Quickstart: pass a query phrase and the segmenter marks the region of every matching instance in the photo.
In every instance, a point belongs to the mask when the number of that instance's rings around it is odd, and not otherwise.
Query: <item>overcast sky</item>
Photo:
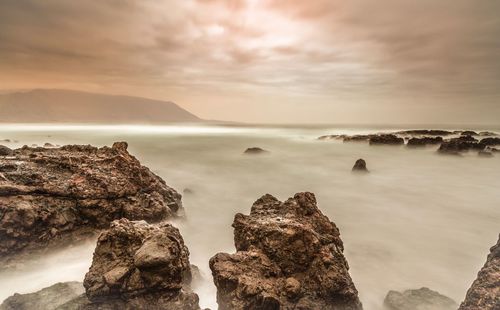
[[[2,0],[0,4],[0,88],[4,90],[39,88],[63,88],[115,94],[126,94],[173,101],[202,118],[253,122],[350,123],[426,123],[500,124],[500,1],[496,0],[308,0],[103,0],[95,1],[39,0]]]

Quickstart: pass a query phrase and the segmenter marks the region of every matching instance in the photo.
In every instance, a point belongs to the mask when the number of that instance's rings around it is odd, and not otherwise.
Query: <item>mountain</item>
[[[0,94],[0,123],[102,123],[125,124],[157,124],[173,122],[197,122],[204,121],[172,102],[156,100],[138,97],[100,94],[68,90],[40,90]]]

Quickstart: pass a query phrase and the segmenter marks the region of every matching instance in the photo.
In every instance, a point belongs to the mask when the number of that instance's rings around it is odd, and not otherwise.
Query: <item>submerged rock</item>
[[[84,285],[88,302],[85,309],[198,309],[198,296],[192,292],[189,286],[192,276],[189,261],[189,252],[178,229],[169,224],[150,225],[143,221],[130,221],[126,219],[121,219],[113,222],[110,228],[100,235],[89,272],[85,276]]]
[[[384,300],[384,307],[388,310],[455,310],[458,305],[455,301],[450,298],[428,288],[424,287],[423,288],[412,290],[407,290],[403,292],[389,291]]]
[[[217,301],[221,310],[234,309],[361,309],[358,293],[348,272],[348,265],[343,253],[343,245],[338,228],[317,208],[314,193],[299,193],[282,203],[269,194],[262,197],[253,204],[250,215],[236,214],[233,224],[236,254],[219,253],[210,259],[210,265],[217,290]]]
[[[69,244],[96,234],[99,230],[109,227],[109,223],[115,219],[124,218],[154,222],[175,216],[181,208],[181,195],[165,184],[163,180],[141,164],[138,160],[127,152],[127,143],[119,142],[110,147],[97,148],[92,146],[70,145],[55,149],[23,147],[14,151],[11,157],[0,158],[0,244],[0,262],[6,268],[6,262],[16,254],[30,252],[34,250],[44,250],[48,247]]]
[[[81,282],[66,282],[62,283],[58,283],[34,293],[22,294],[15,294],[7,298],[0,306],[0,310],[53,310],[84,293],[84,288]]]
[[[372,145],[399,145],[404,144],[404,139],[392,134],[380,134],[382,135],[377,135],[370,138],[369,140],[369,144]]]
[[[415,138],[415,137],[408,140],[407,145],[409,147],[419,147],[429,145],[433,145],[440,144],[443,142],[443,138],[438,136],[439,137],[427,137]]]
[[[0,145],[0,156],[9,156],[13,154],[13,150],[6,146],[2,145]]]
[[[352,169],[352,171],[357,172],[368,172],[368,171],[365,160],[361,159],[358,159],[355,163]]]
[[[265,154],[270,152],[259,147],[249,147],[251,148],[247,148],[244,152],[244,154]]]
[[[465,299],[460,306],[458,310],[496,310],[500,309],[500,236],[496,244],[491,248],[485,264],[479,272],[476,279],[467,292]]]

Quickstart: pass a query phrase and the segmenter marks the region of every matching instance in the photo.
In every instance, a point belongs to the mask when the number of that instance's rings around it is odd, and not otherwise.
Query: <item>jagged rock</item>
[[[7,298],[0,306],[0,310],[53,310],[84,293],[84,288],[81,282],[66,282],[62,283],[58,283],[34,293],[22,294],[17,293]]]
[[[481,139],[480,143],[487,146],[493,146],[500,145],[500,138],[498,137],[487,137],[489,138],[485,138]]]
[[[428,145],[432,145],[439,144],[443,142],[443,138],[438,136],[439,137],[430,137],[424,136],[426,137],[416,138],[412,138],[408,140],[407,145],[409,147],[419,147]]]
[[[352,171],[357,172],[368,172],[368,171],[365,160],[361,159],[358,159],[355,163],[352,169]]]
[[[217,290],[217,299],[220,310],[237,309],[361,309],[357,291],[348,272],[348,265],[343,253],[343,245],[338,228],[317,208],[314,193],[299,193],[283,203],[268,194],[257,200],[252,206],[250,215],[236,214],[233,223],[236,254],[219,253],[210,259],[210,265]]]
[[[177,228],[165,223],[154,225],[148,224],[144,221],[130,221],[126,219],[121,219],[113,222],[110,228],[101,234],[98,240],[91,267],[85,277],[84,284],[88,301],[85,309],[185,309],[199,309],[198,296],[188,287],[192,277],[189,261],[189,252]]]
[[[367,141],[372,137],[376,135],[354,135],[352,136],[344,136],[343,138],[343,142],[365,142]]]
[[[443,142],[438,150],[439,153],[448,154],[459,154],[462,152],[473,150],[477,150],[479,151],[484,149],[485,145],[477,142],[477,140],[472,137],[468,136],[464,136],[452,139],[448,141]],[[472,138],[474,140],[470,140],[468,137]]]
[[[478,154],[479,157],[485,157],[490,158],[488,157],[493,157],[493,156],[492,152],[483,150],[481,151],[479,151]]]
[[[382,135],[377,135],[370,138],[369,140],[369,144],[372,145],[399,145],[404,144],[404,139],[392,134],[380,134]]]
[[[396,291],[389,291],[384,300],[384,307],[388,310],[455,310],[458,306],[456,302],[448,297],[440,294],[438,292],[430,290],[429,288],[424,287],[416,290],[407,290],[401,293]]]
[[[13,150],[6,146],[2,145],[0,145],[0,156],[11,156],[13,152]]]
[[[467,131],[462,131],[461,134],[463,136],[469,136],[478,135],[478,133],[474,131],[466,130]]]
[[[97,148],[90,146],[70,145],[55,149],[23,147],[14,151],[11,157],[0,158],[0,236],[0,265],[5,268],[14,255],[72,243],[96,235],[99,230],[108,227],[110,222],[123,217],[133,220],[144,220],[155,222],[175,216],[181,208],[181,195],[166,185],[162,179],[140,164],[138,160],[127,152],[127,143],[119,142],[110,147]]]
[[[417,136],[443,136],[452,135],[453,133],[454,132],[443,130],[403,130],[405,131],[399,131],[394,133],[397,134],[408,135]]]
[[[458,310],[496,310],[500,309],[500,234],[499,239],[496,244],[491,248],[485,264],[479,272],[476,279],[467,292],[465,299],[460,306]]]
[[[265,154],[270,152],[259,147],[249,147],[251,148],[247,148],[244,152],[244,154]]]

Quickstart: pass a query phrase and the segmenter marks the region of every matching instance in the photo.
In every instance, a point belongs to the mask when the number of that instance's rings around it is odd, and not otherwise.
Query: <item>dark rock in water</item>
[[[43,147],[47,148],[56,147],[52,144],[47,142],[48,143],[45,143]]]
[[[34,293],[22,294],[15,294],[7,298],[0,306],[0,310],[53,310],[84,293],[84,288],[81,282],[66,282],[62,283],[58,283]]]
[[[494,132],[486,131],[481,131],[480,133],[479,131],[479,136],[498,136],[498,134]]]
[[[479,151],[478,154],[478,156],[483,157],[493,157],[493,156],[492,152],[483,150],[484,151]]]
[[[90,146],[70,145],[55,149],[23,147],[14,151],[11,157],[0,158],[0,233],[0,266],[8,267],[7,261],[16,262],[15,254],[29,254],[36,250],[47,250],[52,246],[62,246],[96,235],[100,229],[108,228],[111,221],[124,217],[133,220],[146,220],[152,222],[174,217],[181,208],[181,195],[165,184],[163,180],[141,164],[138,160],[127,152],[127,143],[121,142],[109,147],[98,148]]]
[[[347,136],[343,135],[324,135],[319,137],[316,139],[321,140],[327,140],[342,139]]]
[[[491,248],[485,264],[479,272],[476,279],[467,292],[465,299],[460,306],[458,310],[496,310],[500,309],[500,236],[496,244]]]
[[[6,146],[2,145],[0,145],[0,156],[11,156],[13,154],[13,150]]]
[[[355,163],[352,169],[352,171],[357,172],[368,172],[368,171],[365,160],[361,159],[358,159]]]
[[[392,134],[384,134],[380,135],[374,136],[369,139],[369,144],[372,145],[399,145],[404,144],[404,139]]]
[[[428,137],[416,138],[412,138],[408,140],[407,145],[409,147],[418,147],[422,146],[439,144],[443,142],[443,138],[438,136],[439,137]]]
[[[386,296],[384,300],[384,305],[386,309],[391,310],[453,310],[457,309],[457,303],[451,299],[427,288],[424,287],[416,290],[407,290],[402,293],[395,291],[390,291]]]
[[[358,294],[349,274],[347,262],[343,254],[343,244],[337,227],[317,208],[314,193],[299,193],[283,203],[268,194],[257,200],[252,206],[250,215],[236,214],[233,222],[235,246],[237,250],[236,254],[219,253],[210,259],[210,265],[217,290],[217,301],[221,310],[238,309],[362,309]]]
[[[367,141],[372,137],[376,135],[354,135],[352,136],[344,136],[343,138],[343,142],[365,142]]]
[[[485,138],[481,139],[480,143],[487,146],[493,146],[500,145],[500,138],[498,137],[488,137],[490,138]]]
[[[470,135],[462,135],[462,136],[455,138],[449,140],[452,141],[456,141],[473,142],[478,142],[479,140],[475,138]]]
[[[408,135],[417,136],[445,136],[453,134],[453,132],[444,130],[405,130],[403,131],[399,131],[394,133],[397,134]]]
[[[466,151],[475,150],[483,150],[486,146],[476,141],[469,141],[459,138],[455,138],[457,139],[452,139],[448,141],[443,142],[438,150],[439,153],[446,154],[452,154],[456,155]]]
[[[89,302],[84,309],[176,309],[180,310],[199,309],[198,296],[192,292],[189,286],[192,277],[189,261],[189,252],[177,228],[167,223],[155,225],[148,224],[144,221],[130,221],[126,219],[121,219],[113,222],[110,228],[101,234],[98,240],[91,267],[85,277],[84,284]]]
[[[463,136],[469,136],[478,135],[478,133],[474,131],[462,131],[461,134]]]
[[[244,154],[265,154],[270,152],[268,151],[258,147],[250,147],[252,148],[247,148],[244,152]]]

